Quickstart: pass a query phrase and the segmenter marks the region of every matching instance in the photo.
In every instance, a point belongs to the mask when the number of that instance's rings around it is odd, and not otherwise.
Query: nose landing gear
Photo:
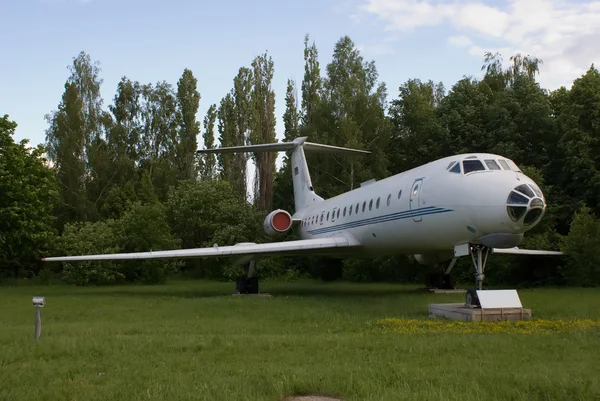
[[[476,288],[481,291],[483,288],[484,273],[488,255],[489,255],[490,248],[486,246],[478,244],[472,244],[470,247],[470,253],[475,269]],[[465,301],[466,305],[475,307],[479,307],[480,303],[477,294],[476,289],[469,289],[466,294]]]

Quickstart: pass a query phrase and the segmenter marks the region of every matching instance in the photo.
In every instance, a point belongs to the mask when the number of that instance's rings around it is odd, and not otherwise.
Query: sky
[[[594,63],[600,65],[600,1],[520,0],[496,1],[472,0],[306,0],[293,2],[288,0],[223,0],[217,1],[160,0],[0,0],[0,39],[0,116],[7,114],[18,126],[15,139],[29,138],[33,145],[44,142],[47,125],[44,116],[58,107],[69,73],[67,66],[83,50],[95,61],[100,61],[104,107],[111,103],[121,76],[144,83],[168,82],[175,86],[185,67],[191,69],[197,79],[201,98],[197,119],[201,122],[209,106],[220,101],[232,87],[234,77],[240,67],[250,65],[254,57],[266,52],[273,58],[275,73],[273,83],[276,99],[277,137],[283,136],[282,118],[287,78],[294,79],[299,87],[303,76],[303,39],[308,32],[317,45],[322,72],[330,61],[335,42],[345,35],[350,36],[367,60],[375,60],[381,82],[386,82],[389,100],[397,97],[399,86],[408,79],[416,78],[443,82],[447,89],[465,75],[480,77],[484,51],[500,52],[506,59],[518,52],[543,59],[538,80],[543,88],[555,89],[563,85],[568,87]]]

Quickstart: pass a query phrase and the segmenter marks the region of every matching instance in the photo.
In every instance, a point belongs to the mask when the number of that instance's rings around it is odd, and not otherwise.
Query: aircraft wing
[[[510,254],[523,255],[546,256],[557,256],[564,255],[564,253],[559,251],[534,250],[524,249],[520,249],[516,247],[514,248],[505,248],[507,249],[495,248],[493,249],[493,253],[498,254]]]
[[[350,237],[338,236],[325,238],[257,244],[253,243],[242,243],[231,246],[220,247],[216,245],[208,248],[199,248],[143,252],[89,255],[67,256],[41,258],[42,262],[62,262],[96,260],[154,259],[163,258],[197,258],[220,257],[238,257],[259,255],[292,254],[319,254],[320,250],[329,253],[333,250],[340,250],[360,246],[359,242]]]

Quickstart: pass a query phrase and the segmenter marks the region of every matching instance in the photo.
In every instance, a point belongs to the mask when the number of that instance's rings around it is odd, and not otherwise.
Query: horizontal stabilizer
[[[509,254],[522,255],[545,256],[560,256],[565,254],[559,251],[535,250],[524,249],[520,249],[515,247],[516,248],[505,248],[507,249],[495,248],[493,249],[493,253],[498,254]]]
[[[290,150],[299,145],[293,142],[282,142],[280,143],[262,144],[254,145],[227,147],[209,149],[205,149],[197,150],[197,153],[225,153],[248,152],[278,152]]]
[[[300,146],[302,146],[304,150],[310,152],[342,154],[370,154],[371,152],[367,151],[322,144],[306,142],[307,137],[300,137],[291,142],[284,142],[267,144],[263,144],[239,146],[197,150],[197,153],[225,153],[248,152],[277,152],[288,151]]]

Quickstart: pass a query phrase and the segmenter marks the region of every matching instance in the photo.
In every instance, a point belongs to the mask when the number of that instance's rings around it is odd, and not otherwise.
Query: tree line
[[[288,159],[276,170],[274,153],[196,155],[200,135],[203,148],[275,142],[275,96],[272,86],[275,64],[267,52],[255,58],[232,78],[232,87],[217,104],[208,105],[200,124],[201,95],[193,72],[185,68],[175,86],[165,81],[147,85],[123,76],[107,108],[99,93],[102,82],[100,64],[83,51],[73,61],[58,107],[47,115],[46,145],[32,149],[11,139],[16,125],[6,116],[1,120],[0,203],[0,276],[9,277],[56,276],[72,284],[101,284],[128,281],[162,282],[170,274],[184,273],[202,277],[229,279],[241,272],[224,260],[117,262],[90,262],[42,266],[36,261],[42,255],[141,251],[267,241],[260,224],[266,213],[277,207],[294,212],[291,172]],[[600,242],[600,225],[595,217],[600,207],[600,76],[593,65],[568,88],[546,91],[536,80],[542,59],[515,54],[505,64],[500,54],[484,54],[481,79],[466,75],[447,90],[441,82],[409,78],[391,99],[385,83],[380,81],[374,60],[365,60],[352,40],[346,35],[334,45],[332,61],[321,68],[316,42],[304,37],[304,77],[299,85],[291,79],[287,82],[283,120],[285,141],[304,135],[316,142],[368,150],[372,153],[362,158],[309,154],[307,159],[316,191],[325,198],[353,189],[371,178],[380,179],[445,156],[470,152],[491,152],[511,158],[543,188],[549,207],[542,223],[525,236],[523,248],[566,250],[568,258],[493,257],[486,276],[492,283],[597,285],[600,281],[595,245]],[[362,281],[421,281],[426,269],[408,256],[377,259],[336,261],[325,258],[272,257],[261,261],[260,275],[291,278],[303,276]],[[251,203],[247,194],[248,156],[256,166]],[[465,281],[472,281],[472,268],[466,259],[455,268]]]

